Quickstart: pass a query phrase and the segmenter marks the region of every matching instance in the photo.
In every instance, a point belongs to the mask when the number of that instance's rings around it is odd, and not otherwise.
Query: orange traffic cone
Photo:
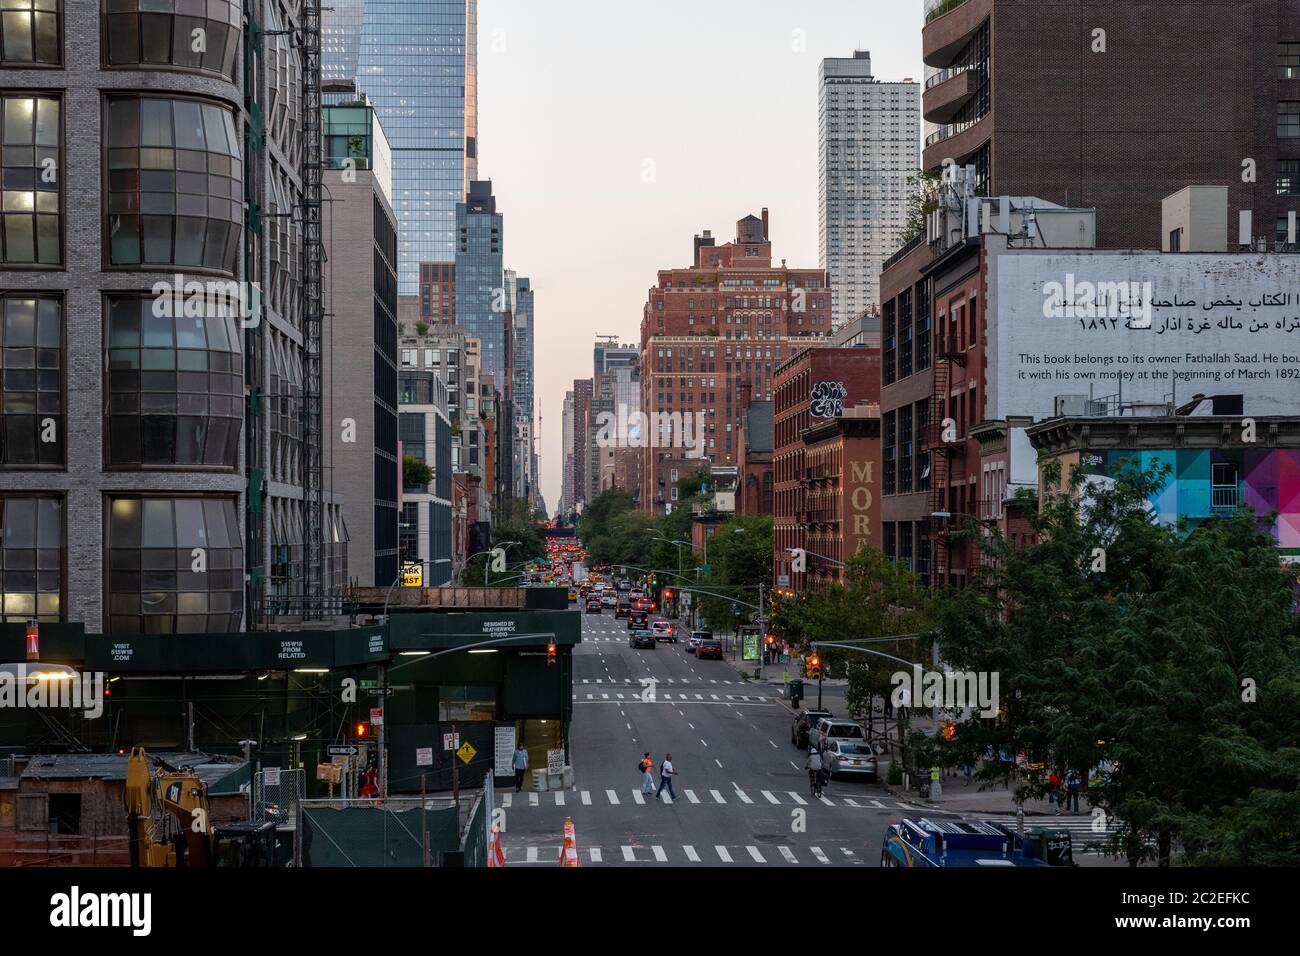
[[[576,845],[576,833],[571,818],[566,818],[564,825],[564,844],[560,852],[559,863],[560,867],[579,867],[580,861]]]

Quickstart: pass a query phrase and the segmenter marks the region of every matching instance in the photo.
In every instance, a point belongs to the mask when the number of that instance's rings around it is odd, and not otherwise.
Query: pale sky
[[[536,400],[543,419],[538,447],[546,507],[554,514],[561,492],[563,399],[574,379],[591,377],[593,337],[609,332],[638,345],[641,310],[658,269],[690,266],[693,235],[709,228],[721,243],[733,239],[736,220],[769,207],[774,257],[797,267],[817,267],[817,76],[820,59],[868,50],[874,75],[882,80],[923,79],[920,0],[479,0],[479,173],[492,182],[504,223],[505,266],[531,278],[536,295]]]

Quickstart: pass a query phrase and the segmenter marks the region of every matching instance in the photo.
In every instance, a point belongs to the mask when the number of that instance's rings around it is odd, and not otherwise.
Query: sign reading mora
[[[1295,414],[1300,386],[1300,257],[1256,254],[1060,253],[1007,252],[990,257],[988,418],[1020,414],[1051,417],[1056,396],[1122,396],[1125,403],[1187,402],[1196,393],[1245,395],[1245,415]]]

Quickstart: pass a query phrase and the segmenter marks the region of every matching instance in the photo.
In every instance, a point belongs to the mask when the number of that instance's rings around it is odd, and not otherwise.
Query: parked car
[[[877,759],[871,748],[866,742],[845,738],[828,737],[823,759],[832,779],[839,775],[857,777],[877,781]]]
[[[685,649],[687,653],[696,653],[700,643],[704,640],[712,639],[712,632],[707,630],[696,630],[691,632]]]
[[[598,614],[602,613],[602,605],[598,598],[588,598],[586,602],[586,613],[594,613]]]
[[[814,725],[822,718],[828,718],[832,716],[830,710],[804,708],[796,717],[792,724],[791,735],[791,743],[801,749],[806,749],[809,744],[809,735]]]
[[[631,604],[627,602],[621,601],[616,605],[615,617],[617,618],[630,617],[632,610]]]
[[[651,626],[652,634],[657,640],[677,643],[676,630],[675,626],[672,622],[665,620],[655,620]]]
[[[653,634],[648,630],[639,629],[632,632],[630,640],[630,646],[635,649],[654,649],[658,646]]]
[[[822,747],[824,741],[836,738],[865,741],[865,733],[861,725],[854,721],[843,719],[837,719],[828,716],[819,719],[813,726],[808,734],[809,746]]]
[[[638,629],[650,629],[650,624],[647,612],[634,610],[630,612],[628,619],[628,626],[629,630]]]
[[[722,644],[721,640],[711,639],[702,639],[697,646],[696,653],[697,659],[713,658],[719,660],[724,659]]]

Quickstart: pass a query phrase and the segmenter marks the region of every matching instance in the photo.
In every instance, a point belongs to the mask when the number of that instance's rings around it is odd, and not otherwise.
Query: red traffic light
[[[665,589],[664,596],[665,600],[672,600],[673,596],[673,593],[671,589]]]
[[[547,662],[548,666],[555,664],[557,659],[557,645],[553,642],[549,642],[547,648]]]
[[[369,725],[365,722],[359,722],[355,726],[355,736],[359,739],[364,738],[368,735]]]
[[[765,643],[770,646],[775,643],[775,638],[772,634],[768,634],[765,639]]]

